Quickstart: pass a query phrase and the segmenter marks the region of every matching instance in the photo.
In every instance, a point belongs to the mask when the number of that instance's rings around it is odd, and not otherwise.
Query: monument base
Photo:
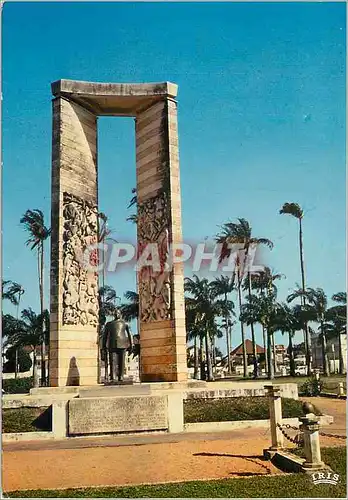
[[[133,385],[133,379],[126,379],[128,380],[116,381],[105,381],[102,383],[106,386],[120,386],[129,385]]]

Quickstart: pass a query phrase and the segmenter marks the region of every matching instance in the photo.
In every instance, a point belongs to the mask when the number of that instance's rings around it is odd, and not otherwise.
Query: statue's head
[[[119,320],[122,319],[122,315],[120,310],[118,309],[116,309],[114,316],[115,320]]]

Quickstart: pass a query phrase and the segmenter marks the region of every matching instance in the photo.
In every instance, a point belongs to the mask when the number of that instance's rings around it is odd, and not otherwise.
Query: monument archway
[[[51,305],[49,379],[50,386],[93,385],[98,384],[98,274],[83,267],[80,257],[88,246],[97,242],[98,186],[97,116],[126,116],[135,118],[136,146],[137,209],[138,218],[137,231],[138,245],[140,249],[151,243],[157,244],[162,256],[170,251],[171,244],[182,244],[180,181],[179,170],[176,85],[168,82],[155,84],[133,84],[99,83],[63,80],[52,83],[53,103],[51,245]],[[138,272],[137,280],[140,305],[140,338],[141,346],[140,373],[141,381],[185,381],[187,377],[183,265],[175,262],[170,270],[145,267]]]

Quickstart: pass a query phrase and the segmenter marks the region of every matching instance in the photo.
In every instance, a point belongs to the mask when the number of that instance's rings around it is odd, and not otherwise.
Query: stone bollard
[[[266,385],[268,386],[264,386],[267,391],[267,395],[269,399],[270,424],[272,444],[270,450],[276,450],[280,449],[284,447],[284,437],[280,429],[277,424],[282,425],[282,416],[281,393],[280,386]]]
[[[300,417],[299,419],[301,423],[300,429],[303,433],[304,445],[304,452],[306,460],[303,465],[304,469],[320,469],[325,468],[325,464],[321,461],[321,457],[319,437],[319,417],[313,414],[309,414],[304,417]]]
[[[343,382],[339,382],[337,390],[338,390],[338,391],[337,395],[339,396],[343,396],[345,395],[344,388],[344,384]]]

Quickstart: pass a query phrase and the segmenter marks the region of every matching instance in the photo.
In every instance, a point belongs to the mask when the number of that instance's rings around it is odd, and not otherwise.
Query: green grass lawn
[[[269,418],[269,405],[268,398],[264,397],[250,397],[221,398],[219,399],[191,399],[184,402],[184,423],[209,422],[231,421],[252,420],[260,420]],[[282,398],[282,413],[284,418],[298,417],[303,415],[302,406],[302,402],[300,401],[288,398]],[[319,410],[315,408],[316,414],[321,415]]]
[[[42,431],[52,431],[52,414],[51,407],[28,408],[22,407],[24,408],[10,409],[2,409],[2,432],[5,433],[29,432]]]
[[[152,485],[125,487],[93,488],[58,490],[41,490],[19,491],[8,493],[3,497],[34,498],[77,498],[162,498],[166,497],[175,498],[216,498],[220,497],[225,498],[346,498],[346,447],[323,448],[322,457],[326,464],[330,466],[334,472],[340,474],[340,480],[337,486],[329,485],[314,485],[310,476],[303,474],[290,474],[279,476],[259,476],[209,481],[197,481],[178,483],[170,483],[163,485]]]

